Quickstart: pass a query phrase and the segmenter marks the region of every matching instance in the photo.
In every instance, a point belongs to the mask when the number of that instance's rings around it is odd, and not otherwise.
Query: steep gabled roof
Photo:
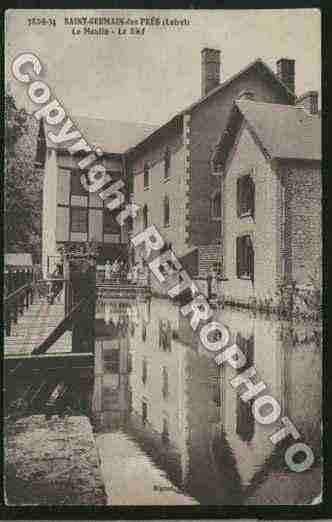
[[[178,120],[179,120],[186,114],[190,113],[201,106],[201,104],[207,102],[218,93],[225,89],[230,84],[251,70],[256,68],[260,74],[266,77],[275,84],[278,88],[283,90],[288,98],[288,103],[294,103],[296,99],[296,95],[291,91],[288,88],[284,83],[280,81],[276,74],[272,70],[261,58],[258,58],[239,71],[235,74],[228,78],[213,89],[206,95],[202,97],[178,113],[163,125],[159,127],[151,134],[141,141],[137,143],[137,147],[141,145],[146,141],[159,134],[161,130],[173,124]]]
[[[71,118],[75,124],[75,128],[79,130],[90,145],[98,145],[105,153],[116,154],[121,154],[132,151],[147,141],[153,138],[170,126],[180,122],[184,114],[190,113],[198,108],[224,89],[230,84],[251,70],[257,69],[258,73],[271,81],[280,89],[284,91],[289,103],[293,103],[297,97],[278,78],[274,72],[266,65],[264,61],[259,58],[249,64],[234,75],[225,80],[207,94],[196,101],[178,113],[167,122],[159,127],[146,124],[142,124],[111,120],[100,119],[96,119],[80,116],[74,116]],[[55,147],[59,150],[66,151],[73,142],[66,142]],[[48,146],[53,148],[56,146],[46,138]]]
[[[80,116],[72,116],[71,118],[75,125],[72,130],[78,129],[82,135],[90,145],[98,145],[105,153],[118,154],[122,154],[127,150],[146,137],[157,128],[147,124],[142,124],[127,122],[92,118]],[[58,150],[66,151],[73,142],[65,142],[56,146],[48,138],[47,145]]]
[[[280,81],[276,74],[273,71],[261,58],[257,58],[257,59],[250,63],[235,74],[228,78],[223,82],[213,89],[206,95],[195,102],[185,109],[182,113],[187,113],[193,110],[202,103],[209,99],[217,93],[249,71],[254,68],[257,68],[274,82],[278,86],[285,90],[290,102],[296,100],[296,96],[284,83]]]
[[[310,114],[302,107],[244,100],[239,100],[234,103],[234,107],[229,119],[228,124],[218,146],[218,156],[213,161],[225,165],[227,157],[233,146],[242,120],[244,120],[264,153],[271,159],[314,160],[321,160],[321,117],[317,114]]]

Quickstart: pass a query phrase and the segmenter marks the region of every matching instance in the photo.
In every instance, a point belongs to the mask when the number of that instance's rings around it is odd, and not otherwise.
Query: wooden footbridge
[[[4,360],[5,416],[12,416],[71,409],[85,410],[92,392],[94,359],[94,322],[96,293],[95,272],[93,267],[87,266],[84,273],[73,273],[69,279],[62,279],[34,282],[31,274],[26,274],[25,281],[21,278],[15,288],[9,287],[4,301],[5,318]]]
[[[93,387],[95,324],[95,311],[96,301],[121,299],[130,302],[139,296],[145,298],[149,293],[149,288],[145,281],[140,281],[136,284],[130,284],[117,278],[106,280],[96,280],[96,270],[93,264],[85,260],[78,268],[71,268],[69,277],[60,279],[35,282],[30,272],[17,279],[17,284],[7,286],[7,295],[4,301],[5,317],[4,362],[5,416],[19,416],[36,413],[64,412],[69,409],[84,412],[88,411]],[[53,287],[56,291],[50,292]]]

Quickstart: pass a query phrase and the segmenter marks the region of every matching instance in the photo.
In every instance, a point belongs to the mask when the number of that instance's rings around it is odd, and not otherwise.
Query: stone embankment
[[[100,464],[90,420],[84,416],[69,416],[62,418],[56,415],[47,420],[44,415],[34,415],[10,422],[5,425],[5,458],[6,466],[5,479],[6,499],[8,505],[105,505],[106,499],[104,487],[100,469]]]

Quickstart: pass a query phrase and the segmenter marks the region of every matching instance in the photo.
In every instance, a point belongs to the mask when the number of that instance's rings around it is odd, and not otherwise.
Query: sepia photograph
[[[150,506],[309,506],[323,503],[322,328],[321,14],[318,9],[119,10],[11,9],[5,13],[5,95],[3,350],[3,436],[4,458],[3,495],[7,506],[100,506]]]

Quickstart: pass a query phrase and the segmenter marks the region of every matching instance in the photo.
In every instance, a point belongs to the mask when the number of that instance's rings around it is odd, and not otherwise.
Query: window
[[[162,374],[162,395],[164,400],[168,398],[169,392],[169,391],[168,372],[166,368],[167,367],[163,367]]]
[[[164,201],[164,226],[169,226],[170,218],[170,209],[169,200],[168,196],[165,196]]]
[[[128,368],[128,373],[131,373],[132,372],[133,364],[133,360],[131,352],[130,354],[129,352],[127,360]]]
[[[171,352],[172,350],[171,344],[172,332],[171,324],[169,320],[167,319],[160,319],[159,322],[159,347],[165,352]]]
[[[167,147],[165,151],[164,158],[164,178],[167,179],[170,177],[170,165],[171,155],[169,147]]]
[[[142,381],[144,385],[146,384],[147,380],[147,363],[146,359],[143,359],[142,364]]]
[[[72,207],[71,210],[71,232],[87,233],[88,229],[88,208]]]
[[[144,165],[144,188],[148,188],[149,186],[149,166],[147,162],[145,162]]]
[[[252,412],[252,405],[255,399],[252,399],[246,402],[242,400],[239,394],[237,396],[236,421],[236,432],[243,441],[250,442],[253,438],[255,426],[253,413]],[[236,344],[240,349],[246,358],[245,366],[238,370],[238,373],[247,369],[254,364],[254,336],[252,335],[248,338],[243,337],[239,332],[236,337]]]
[[[145,321],[143,319],[142,326],[142,341],[145,342],[146,342],[147,330]]]
[[[165,444],[167,444],[169,441],[169,432],[168,419],[164,417],[163,422],[162,438],[162,442]]]
[[[103,226],[104,230],[104,234],[120,234],[120,226],[116,220],[115,218],[116,214],[112,211],[111,211],[107,208],[105,209],[104,210],[104,224]]]
[[[211,217],[214,219],[220,219],[221,217],[221,193],[220,191],[216,191],[213,195],[211,199]]]
[[[237,183],[237,212],[239,217],[248,216],[254,217],[255,203],[255,186],[251,175],[245,175],[238,178]]]
[[[148,208],[146,204],[145,204],[143,208],[143,225],[144,229],[148,227]]]
[[[143,401],[142,402],[142,421],[144,425],[147,421],[147,403]]]
[[[237,238],[236,247],[237,278],[246,278],[250,279],[254,282],[254,250],[252,242],[250,235],[244,235]]]
[[[104,369],[110,372],[115,373],[119,373],[120,369],[120,351],[117,349],[106,349],[108,350],[104,350],[103,357],[104,355]]]
[[[127,221],[127,227],[128,233],[132,233],[133,231],[133,222],[134,224],[133,218],[132,216],[128,216]]]
[[[222,149],[220,141],[219,141],[214,148],[210,159],[210,165],[211,173],[214,175],[218,175],[222,174],[223,168],[223,166],[221,162],[222,153]]]
[[[71,195],[82,196],[88,196],[88,192],[84,188],[82,184],[80,179],[82,175],[82,171],[72,171],[71,174]]]

